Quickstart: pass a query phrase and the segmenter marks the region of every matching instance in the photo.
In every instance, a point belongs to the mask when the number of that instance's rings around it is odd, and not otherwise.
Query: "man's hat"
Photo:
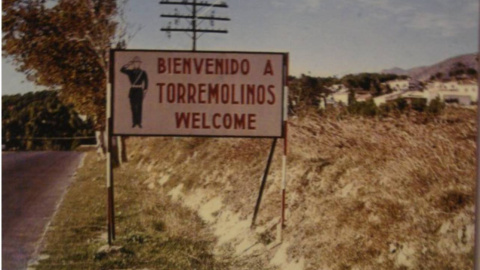
[[[135,56],[132,61],[133,62],[137,62],[141,63],[142,62],[140,58],[137,56]]]

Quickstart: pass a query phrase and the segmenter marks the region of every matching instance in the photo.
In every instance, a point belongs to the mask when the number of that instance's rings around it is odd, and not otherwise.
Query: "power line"
[[[200,24],[205,21],[209,21],[212,28],[217,21],[230,21],[230,18],[226,17],[216,16],[214,8],[228,8],[228,5],[222,1],[216,1],[212,3],[205,1],[190,0],[175,1],[163,0],[159,2],[161,5],[184,6],[189,13],[187,14],[180,14],[176,7],[173,14],[161,14],[160,17],[174,19],[175,27],[172,27],[172,22],[170,21],[166,27],[163,27],[159,30],[166,32],[169,38],[172,32],[183,32],[187,34],[192,33],[188,36],[192,38],[192,50],[196,52],[196,43],[199,37],[206,33],[210,33],[225,34],[229,31],[225,29],[219,29],[199,28]],[[180,19],[188,21],[188,27],[179,27]],[[207,12],[212,9],[212,10],[210,15],[203,15]],[[197,14],[202,11],[203,10],[202,14]],[[196,33],[202,33],[199,35]]]

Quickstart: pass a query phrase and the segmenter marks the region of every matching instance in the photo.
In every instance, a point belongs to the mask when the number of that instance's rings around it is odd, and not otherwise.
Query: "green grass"
[[[217,261],[212,252],[215,238],[206,231],[204,223],[195,213],[172,202],[157,190],[151,190],[144,184],[148,174],[137,171],[134,162],[126,164],[121,168],[115,169],[115,178],[116,222],[117,238],[113,245],[122,247],[115,252],[105,253],[97,253],[98,249],[106,244],[106,207],[105,162],[96,160],[94,152],[89,152],[86,158],[84,167],[79,170],[77,178],[70,188],[47,233],[45,248],[42,253],[50,256],[41,262],[36,269],[183,269],[229,269],[230,261]]]

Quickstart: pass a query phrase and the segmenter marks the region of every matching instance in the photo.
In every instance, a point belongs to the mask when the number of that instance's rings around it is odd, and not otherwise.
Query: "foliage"
[[[393,114],[397,114],[406,113],[411,110],[416,111],[422,113],[427,113],[428,115],[435,116],[439,115],[445,108],[445,103],[438,98],[432,100],[428,105],[426,99],[413,99],[410,104],[406,99],[402,98],[398,98],[390,102],[379,105],[381,106],[377,106],[372,99],[364,102],[353,102],[347,107],[347,111],[351,114],[365,116],[370,117],[379,116],[386,117]]]
[[[441,72],[437,72],[435,75],[431,75],[430,79],[431,81],[436,80],[442,80],[444,78],[444,74]]]
[[[445,108],[445,104],[443,101],[442,102],[438,96],[437,98],[433,99],[430,103],[426,110],[429,114],[435,115],[439,115]]]
[[[408,106],[408,105],[407,101],[403,98],[399,98],[394,101],[394,107],[400,112],[402,112],[406,110]]]
[[[2,96],[2,144],[11,149],[22,149],[29,150],[44,149],[67,150],[75,148],[79,142],[75,140],[32,140],[32,138],[41,138],[85,136],[93,136],[93,124],[90,120],[85,122],[81,119],[78,114],[74,109],[72,105],[65,105],[61,103],[58,97],[58,93],[54,91],[41,91],[43,92],[29,93],[21,95]]]
[[[333,77],[321,78],[323,77],[313,77],[302,74],[300,78],[290,77],[289,84],[290,91],[291,95],[291,100],[295,103],[297,107],[303,108],[305,106],[318,106],[320,101],[326,103],[326,97],[332,92],[327,88],[334,84],[339,82],[339,80]]]
[[[348,112],[352,114],[355,114],[365,116],[376,116],[378,113],[378,108],[372,99],[369,99],[371,100],[360,102],[355,102],[351,103],[348,107]]]
[[[348,104],[354,104],[356,102],[355,91],[353,89],[349,89],[348,98]]]
[[[449,72],[449,76],[451,77],[460,78],[463,76],[474,78],[476,78],[477,74],[477,72],[474,68],[470,68],[461,62],[456,62],[452,67]]]
[[[387,85],[382,83],[392,80],[399,79],[405,79],[408,77],[403,75],[372,73],[363,73],[355,75],[349,74],[339,79],[335,77],[314,77],[303,74],[298,78],[289,75],[290,99],[296,109],[301,109],[307,106],[317,106],[322,102],[326,103],[326,97],[332,93],[332,91],[328,89],[333,85],[340,84],[346,85],[350,90],[349,95],[349,104],[355,103],[355,93],[359,91],[368,91],[374,96],[378,96],[387,93],[391,93],[393,90]]]
[[[66,0],[55,1],[55,5],[51,7],[43,0],[4,0],[3,5],[3,22],[2,26],[3,34],[3,53],[12,59],[18,70],[26,74],[28,79],[33,81],[37,84],[47,86],[53,89],[61,89],[62,93],[61,98],[67,103],[72,103],[78,111],[96,119],[97,129],[103,128],[105,113],[105,94],[106,72],[108,68],[108,51],[115,37],[117,25],[115,18],[118,13],[116,0],[88,0],[84,1]]]
[[[427,107],[427,100],[425,99],[414,99],[412,102],[411,106],[413,110],[420,112],[424,112]]]
[[[341,79],[341,82],[346,85],[350,88],[357,90],[369,91],[375,96],[381,95],[383,93],[388,91],[387,87],[381,84],[391,80],[401,79],[405,79],[408,77],[404,75],[389,74],[371,73],[361,73],[359,74],[349,74],[345,76]]]

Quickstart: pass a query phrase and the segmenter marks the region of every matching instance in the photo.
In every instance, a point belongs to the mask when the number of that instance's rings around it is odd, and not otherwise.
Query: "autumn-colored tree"
[[[106,81],[109,64],[109,50],[112,46],[117,47],[125,47],[125,32],[123,26],[119,25],[121,10],[116,0],[60,0],[56,1],[34,0],[4,0],[2,14],[3,22],[2,26],[3,34],[2,46],[4,54],[9,57],[21,72],[25,73],[27,78],[37,84],[60,90],[59,98],[67,104],[73,104],[77,111],[95,120],[95,130],[104,130],[105,126]]]
[[[12,59],[18,70],[26,74],[28,79],[39,85],[61,90],[61,98],[67,103],[73,104],[78,111],[96,120],[97,129],[104,129],[105,117],[105,103],[106,93],[105,89],[108,66],[108,51],[112,45],[123,44],[117,33],[118,22],[117,21],[118,8],[116,0],[60,0],[53,5],[51,1],[39,0],[3,0],[3,52]]]

